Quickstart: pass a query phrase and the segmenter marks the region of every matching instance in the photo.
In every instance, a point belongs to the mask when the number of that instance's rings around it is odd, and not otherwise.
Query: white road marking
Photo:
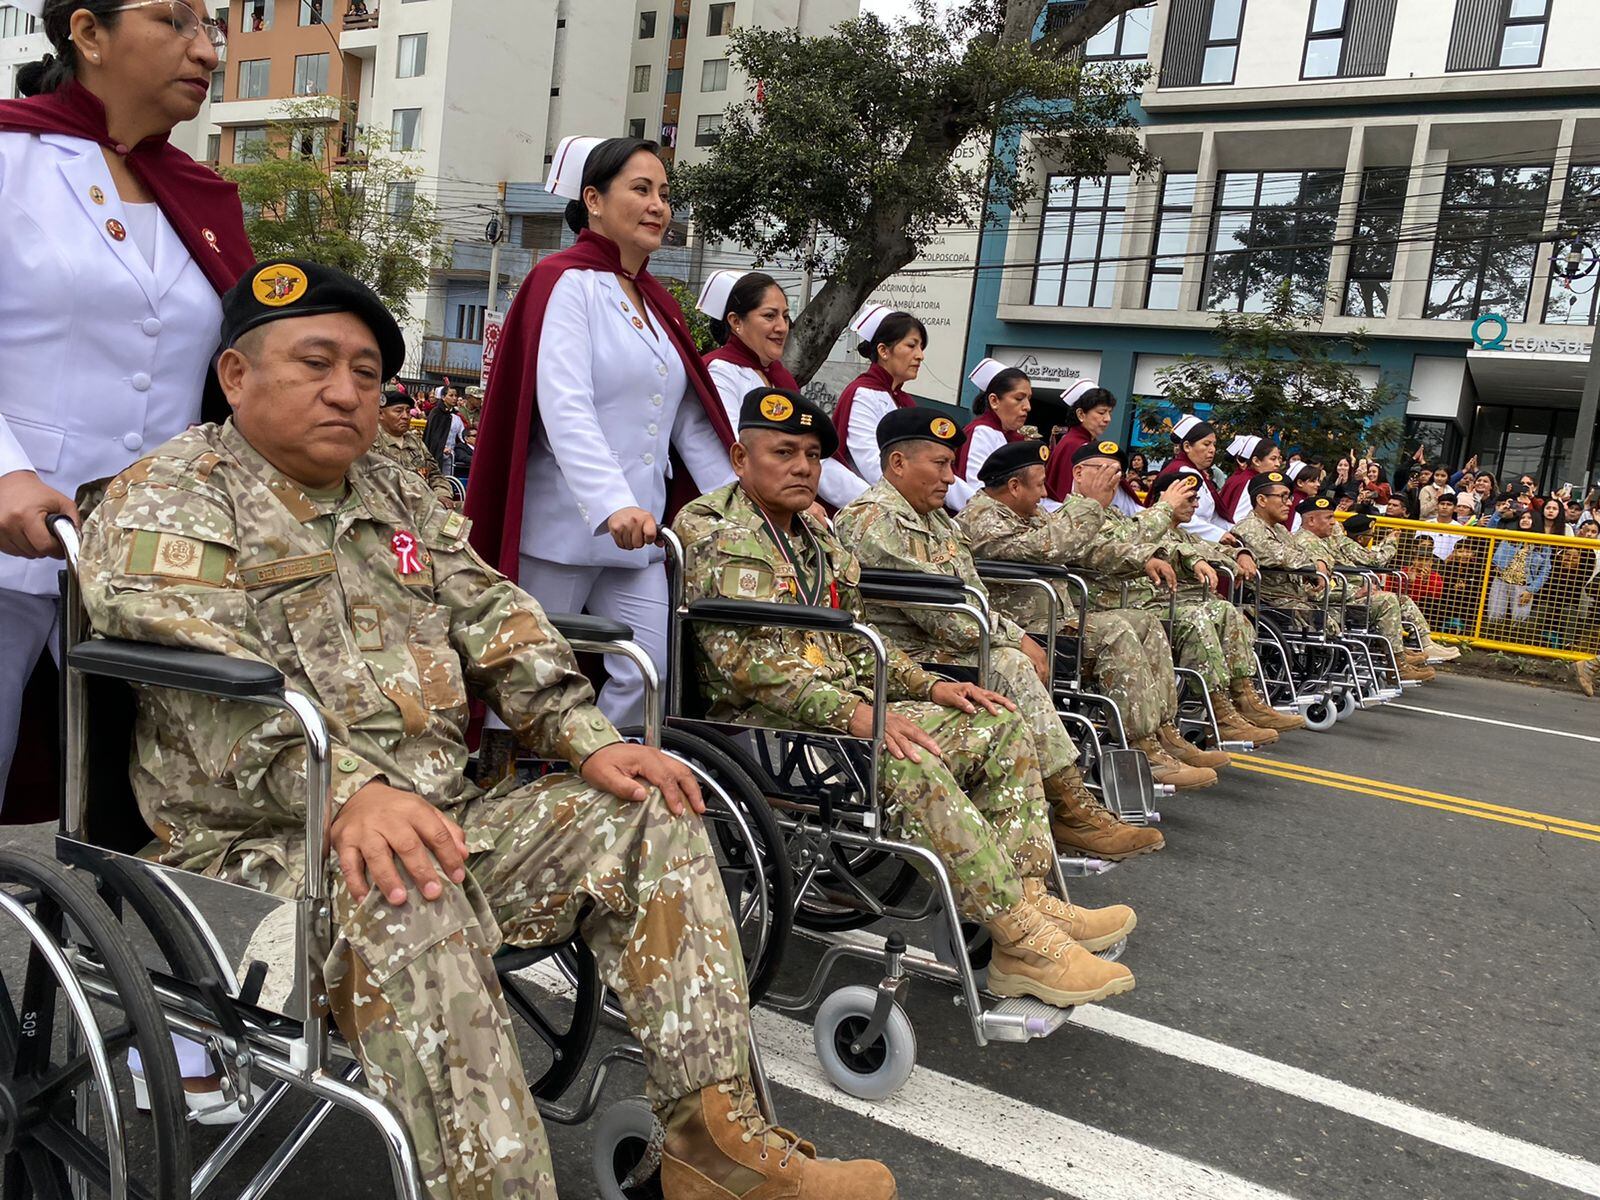
[[[1371,1122],[1460,1153],[1481,1159],[1593,1196],[1600,1197],[1600,1165],[1349,1085],[1221,1043],[1097,1005],[1079,1008],[1074,1014],[1076,1024],[1179,1059],[1229,1074],[1252,1083]]]
[[[900,1092],[883,1102],[858,1100],[837,1090],[823,1075],[814,1051],[810,1026],[758,1007],[753,1017],[769,1080],[969,1158],[1083,1200],[1141,1200],[1158,1195],[1163,1200],[1289,1200],[1288,1195],[1185,1158],[1149,1147],[921,1066]]]
[[[1397,709],[1422,713],[1472,722],[1483,723],[1530,733],[1561,737],[1593,743],[1600,743],[1600,736],[1587,735],[1542,727],[1538,727],[1489,718],[1401,703],[1392,703],[1388,706]]]

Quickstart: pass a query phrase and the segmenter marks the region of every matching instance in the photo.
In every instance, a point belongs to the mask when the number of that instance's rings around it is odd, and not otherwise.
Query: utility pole
[[[508,219],[505,205],[507,184],[503,181],[499,185],[499,195],[496,209],[486,228],[486,238],[491,246],[487,303],[487,312],[492,313],[498,311],[501,248],[506,238]]]
[[[1597,421],[1600,421],[1600,325],[1591,332],[1591,348],[1584,386],[1581,397],[1573,446],[1573,465],[1582,490],[1578,498],[1583,499],[1593,482],[1589,465],[1593,460]]]

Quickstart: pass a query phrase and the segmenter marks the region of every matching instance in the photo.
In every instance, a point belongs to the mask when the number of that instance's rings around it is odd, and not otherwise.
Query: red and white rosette
[[[421,571],[422,565],[418,554],[417,541],[414,535],[403,530],[395,533],[391,541],[391,547],[396,557],[398,573],[404,575],[414,574]]]

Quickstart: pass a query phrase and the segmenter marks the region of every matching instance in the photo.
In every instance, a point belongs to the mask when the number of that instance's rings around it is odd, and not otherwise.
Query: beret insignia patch
[[[762,415],[770,421],[779,422],[787,420],[794,412],[794,404],[784,396],[776,394],[770,394],[760,401],[760,410]]]
[[[257,273],[252,282],[252,290],[258,302],[272,308],[283,307],[294,303],[304,296],[309,286],[309,280],[302,270],[290,264],[276,264],[265,267]]]
[[[954,438],[956,431],[953,421],[940,417],[931,422],[930,429],[935,437],[946,440]]]

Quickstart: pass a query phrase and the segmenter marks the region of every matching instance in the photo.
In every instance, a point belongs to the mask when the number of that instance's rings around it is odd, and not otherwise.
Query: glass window
[[[665,93],[669,95],[681,93],[683,72],[681,68],[669,68],[666,73],[664,87]]]
[[[657,13],[653,10],[639,13],[639,28],[638,39],[643,40],[653,39],[656,31]]]
[[[25,12],[13,5],[0,5],[0,38],[22,36],[34,32],[37,26],[38,18]]]
[[[1243,0],[1213,0],[1211,19],[1209,29],[1209,41],[1237,40],[1243,10]]]
[[[239,66],[239,73],[237,99],[243,100],[267,97],[268,92],[270,72],[270,60],[266,59],[242,61]]]
[[[688,34],[688,17],[686,13],[674,14],[672,22],[670,40],[684,40]]]
[[[1088,39],[1084,46],[1084,57],[1089,60],[1144,60],[1148,54],[1154,10],[1153,4],[1124,13]],[[1065,10],[1067,6],[1057,6]]]
[[[326,128],[322,126],[300,128],[291,135],[291,147],[300,158],[310,161],[324,162],[326,157]]]
[[[1551,276],[1543,320],[1549,324],[1592,325],[1596,324],[1596,298],[1600,289],[1600,236],[1587,232],[1563,237],[1554,247]],[[1600,165],[1574,165],[1569,168],[1560,226],[1564,230],[1593,230],[1600,215]]]
[[[1510,0],[1502,35],[1498,61],[1499,67],[1535,67],[1540,65],[1548,17],[1548,0]]]
[[[707,36],[725,36],[733,31],[735,3],[714,3],[709,6],[708,13]]]
[[[294,94],[302,96],[324,95],[328,92],[329,57],[327,53],[296,56],[295,65]]]
[[[1244,0],[1213,0],[1205,45],[1201,60],[1200,84],[1230,84],[1234,80],[1244,5]]]
[[[1207,261],[1206,307],[1212,310],[1266,311],[1279,287],[1287,281],[1292,301],[1298,306],[1317,306],[1324,301],[1328,284],[1332,241],[1343,173],[1337,169],[1282,172],[1223,172],[1217,184],[1218,198]]]
[[[1032,304],[1050,306],[1110,308],[1120,264],[1114,261],[1121,255],[1122,234],[1125,227],[1129,176],[1117,175],[1099,179],[1078,179],[1064,174],[1049,177],[1037,257]]]
[[[426,33],[400,35],[398,43],[398,59],[397,78],[407,78],[422,76],[426,71],[428,37]]]
[[[634,66],[633,83],[633,89],[634,94],[648,92],[650,88],[651,68],[649,64]]]
[[[392,115],[391,133],[391,149],[398,151],[411,151],[419,149],[419,140],[421,109],[417,108],[395,109]]]
[[[1145,307],[1149,309],[1174,310],[1178,308],[1182,276],[1189,246],[1197,179],[1195,173],[1168,173],[1163,180],[1162,195],[1156,230],[1155,249]]]
[[[324,0],[300,0],[299,7],[298,23],[302,26],[316,25],[324,23]]]
[[[213,164],[220,162],[221,148],[221,133],[207,134],[206,161]]]
[[[723,122],[723,114],[719,112],[697,116],[696,125],[695,146],[700,147],[714,146],[718,141]]]
[[[728,84],[728,59],[704,60],[702,69],[701,92],[713,92],[726,91]]]
[[[1351,247],[1342,310],[1345,315],[1380,318],[1387,315],[1408,182],[1408,169],[1403,167],[1380,167],[1364,170],[1358,206],[1355,234]]]
[[[392,218],[403,219],[409,217],[414,207],[416,187],[415,180],[389,183],[387,194],[387,211]]]
[[[636,118],[630,120],[628,126],[628,136],[637,139],[643,139],[645,136],[646,124],[646,118]]]
[[[225,69],[220,68],[213,72],[211,78],[209,99],[213,102],[222,102],[224,98]]]
[[[234,151],[233,160],[236,165],[258,161],[265,152],[267,137],[267,132],[265,126],[235,128]]]
[[[273,27],[274,18],[275,0],[246,0],[244,7],[244,20],[247,32],[267,31]]]
[[[1441,208],[1423,317],[1444,320],[1470,320],[1491,311],[1514,323],[1526,318],[1534,262],[1538,250],[1531,240],[1541,232],[1550,179],[1550,167],[1451,167],[1443,183]]]

